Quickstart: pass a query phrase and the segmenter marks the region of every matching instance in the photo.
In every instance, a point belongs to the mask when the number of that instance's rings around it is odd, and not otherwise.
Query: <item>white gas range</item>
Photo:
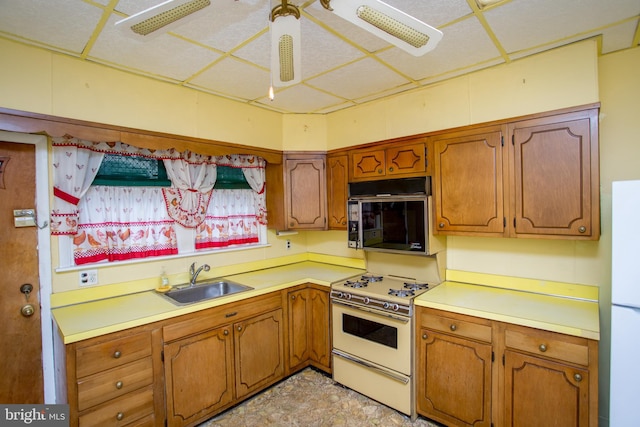
[[[413,298],[435,287],[437,283],[390,275],[378,275],[373,272],[331,285],[331,292],[333,335],[333,377],[335,381],[410,416],[415,420],[416,416],[414,401],[413,348],[414,335],[413,316]]]

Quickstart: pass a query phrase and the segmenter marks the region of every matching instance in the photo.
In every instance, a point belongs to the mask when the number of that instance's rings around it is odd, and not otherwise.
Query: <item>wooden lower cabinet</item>
[[[165,343],[164,347],[167,426],[190,426],[199,423],[283,378],[285,362],[284,353],[284,324],[280,291],[265,295],[218,307],[190,316],[182,322],[175,322],[163,328]]]
[[[286,293],[288,312],[288,372],[292,373],[310,365],[330,373],[331,369],[330,310],[329,291],[311,284],[307,284],[293,288]]]
[[[598,342],[594,340],[432,309],[416,307],[417,410],[419,414],[449,426],[529,426],[596,427],[598,423]]]

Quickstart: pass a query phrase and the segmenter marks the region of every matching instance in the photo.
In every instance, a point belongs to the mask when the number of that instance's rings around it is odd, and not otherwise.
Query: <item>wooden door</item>
[[[593,198],[592,182],[598,182],[597,177],[592,177],[592,156],[598,156],[593,151],[590,118],[562,121],[555,117],[520,122],[513,125],[514,177],[514,223],[516,235],[530,234],[539,235],[573,236],[578,238],[595,239],[599,237],[599,218],[594,220],[593,211],[599,212],[599,200]]]
[[[234,335],[236,388],[237,398],[239,399],[254,393],[284,377],[284,330],[282,309],[278,309],[234,324]]]
[[[311,337],[310,330],[309,316],[308,315],[310,306],[309,295],[309,288],[288,292],[288,306],[289,320],[288,324],[289,334],[289,366],[291,371],[295,371],[299,366],[308,362],[309,356],[309,341]]]
[[[505,426],[518,426],[525,427],[529,426],[568,427],[589,426],[589,371],[549,360],[507,350],[505,354]]]
[[[311,335],[311,339],[309,351],[309,356],[313,365],[327,372],[331,371],[331,336],[329,291],[311,288],[309,290],[309,320]]]
[[[348,194],[348,156],[346,155],[327,157],[327,188],[328,210],[328,228],[334,229],[347,230],[347,213],[346,209]]]
[[[13,211],[19,209],[35,209],[35,146],[31,144],[0,142],[0,260],[2,260],[2,273],[0,277],[0,321],[2,325],[0,334],[0,402],[20,404],[31,403],[43,403],[44,397],[42,359],[41,317],[39,299],[39,270],[37,246],[37,226],[15,227]],[[21,309],[28,304],[33,305],[33,314],[29,316],[23,315]],[[28,298],[19,289],[26,283],[33,287]]]
[[[505,229],[504,186],[503,180],[506,163],[503,163],[502,130],[498,128],[476,130],[472,132],[463,132],[443,135],[434,141],[434,193],[435,219],[434,234],[502,235]]]
[[[423,328],[418,339],[417,361],[418,365],[417,408],[419,414],[451,426],[464,426],[487,427],[491,426],[492,358],[492,345],[451,336]]]
[[[233,342],[230,324],[201,334],[165,345],[164,349],[166,394],[166,405],[168,426],[176,426],[191,425],[195,422],[200,421],[232,402],[234,398],[233,387],[234,376],[233,357]]]
[[[313,158],[309,159],[293,159],[285,161],[286,208],[288,228],[295,229],[324,229],[326,225],[326,175],[324,158]]]

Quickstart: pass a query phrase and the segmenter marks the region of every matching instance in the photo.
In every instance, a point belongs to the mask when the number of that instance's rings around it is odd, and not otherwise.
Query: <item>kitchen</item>
[[[164,110],[146,113],[146,103],[140,99],[136,105],[123,105],[106,93],[102,95],[108,100],[98,108],[93,102],[95,94],[68,77],[53,82],[44,64],[51,60],[50,55],[2,41],[2,50],[15,60],[2,69],[2,107],[173,133],[190,135],[197,127],[202,137],[252,144],[289,151],[324,148],[328,150],[433,130],[597,102],[601,103],[600,143],[601,221],[602,234],[599,242],[554,241],[498,238],[473,238],[457,236],[447,238],[447,269],[593,285],[599,287],[601,325],[600,384],[600,418],[606,419],[608,411],[608,340],[610,292],[610,273],[611,181],[640,178],[637,167],[639,150],[634,138],[638,135],[637,104],[639,87],[634,71],[640,64],[638,48],[598,57],[595,41],[586,41],[553,51],[504,67],[477,72],[425,90],[420,96],[406,95],[327,116],[289,115],[281,119],[275,114],[248,110],[209,97],[198,108],[187,92],[178,92],[183,102],[195,109],[210,108],[217,112],[220,122],[239,123],[233,129],[218,127],[178,111],[167,93]],[[346,248],[344,231],[304,231],[286,236],[269,233],[270,249],[198,257],[199,261],[222,267],[245,263],[249,258],[255,262],[297,254],[315,253],[362,259],[363,254]],[[127,75],[54,56],[51,67],[62,73],[72,71],[84,77],[90,87],[102,78],[115,80],[124,93],[140,84],[140,80]],[[141,265],[100,269],[100,284],[118,286],[126,276],[131,281],[157,279],[159,263]],[[55,272],[51,277],[53,293],[60,293],[77,290],[77,272]],[[519,78],[523,72],[518,64],[528,64],[528,86],[521,89],[520,97],[514,97],[502,90],[506,80]],[[177,259],[165,264],[169,275],[186,275],[188,261]],[[51,94],[43,98],[40,89],[44,81],[68,97]],[[435,105],[426,116],[421,103],[426,98]],[[164,86],[146,83],[151,91]],[[243,126],[247,115],[253,126]],[[286,250],[287,240],[291,243],[291,250]],[[24,75],[25,68],[34,74]]]

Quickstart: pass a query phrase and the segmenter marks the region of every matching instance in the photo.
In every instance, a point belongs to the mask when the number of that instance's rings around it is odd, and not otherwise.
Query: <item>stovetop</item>
[[[337,300],[341,300],[361,305],[370,306],[387,311],[411,315],[414,298],[436,286],[436,284],[398,276],[384,276],[371,273],[367,273],[361,276],[356,276],[345,281],[332,284],[331,289],[331,297]]]

